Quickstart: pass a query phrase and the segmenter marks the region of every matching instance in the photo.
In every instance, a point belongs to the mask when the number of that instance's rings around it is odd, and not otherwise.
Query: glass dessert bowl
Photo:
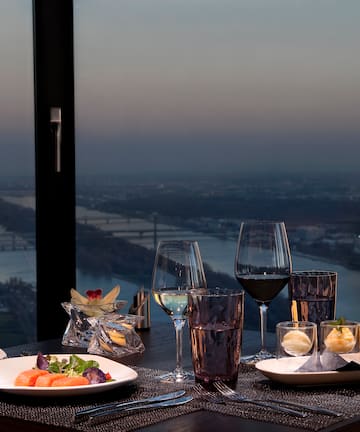
[[[342,319],[335,321],[324,321],[320,323],[320,329],[321,351],[326,351],[337,354],[344,354],[352,352],[359,352],[359,323],[354,321],[349,321]]]

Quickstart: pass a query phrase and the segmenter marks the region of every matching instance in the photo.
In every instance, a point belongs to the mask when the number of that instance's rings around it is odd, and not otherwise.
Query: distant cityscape
[[[100,211],[126,215],[130,217],[142,217],[162,223],[222,237],[237,238],[240,221],[245,218],[285,220],[292,250],[311,255],[328,258],[350,268],[360,269],[360,175],[325,175],[317,177],[295,176],[263,177],[259,176],[249,177],[190,178],[179,180],[175,178],[165,181],[150,180],[134,183],[124,180],[116,182],[110,178],[102,183],[82,183],[78,188],[78,204],[82,206]]]
[[[236,241],[240,220],[252,218],[280,219],[286,222],[292,251],[329,260],[355,270],[360,270],[360,178],[354,175],[349,176],[325,176],[314,178],[290,176],[282,177],[247,177],[168,178],[157,179],[153,178],[89,177],[78,180],[77,190],[79,251],[81,248],[81,237],[87,229],[99,229],[119,241],[138,243],[148,237],[147,244],[153,247],[159,237],[174,235],[175,231],[184,232],[190,231],[209,236]],[[0,261],[2,251],[31,249],[35,247],[35,234],[34,191],[28,179],[2,179],[0,181]],[[19,343],[34,340],[35,334],[32,324],[36,318],[36,288],[27,281],[10,278],[0,282],[0,321],[1,335],[0,345],[6,346],[10,339]],[[78,260],[82,270],[102,273],[106,267],[99,257],[96,266],[87,261],[88,257],[83,256]],[[126,268],[120,260],[110,271],[126,275]],[[118,224],[123,220],[134,221],[132,230]],[[135,266],[129,273],[129,278],[135,279],[138,270]],[[14,300],[18,304],[25,299],[27,305],[21,308],[15,307]],[[152,257],[151,252],[147,259],[148,273]],[[20,320],[23,324],[20,328],[13,325]],[[135,224],[135,220],[142,221],[138,228]],[[120,249],[124,243],[115,246]]]

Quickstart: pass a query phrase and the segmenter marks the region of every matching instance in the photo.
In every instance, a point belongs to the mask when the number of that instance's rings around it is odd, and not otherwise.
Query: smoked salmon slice
[[[80,376],[75,376],[73,377],[67,377],[59,378],[53,381],[51,385],[52,387],[67,386],[75,386],[86,385],[90,384],[89,380],[87,378]]]
[[[37,369],[29,369],[31,370],[26,370],[22,371],[19,375],[18,374],[15,380],[15,386],[34,386],[36,381],[40,375],[50,375],[49,371]]]
[[[41,375],[36,379],[35,386],[38,387],[48,387],[52,386],[52,383],[57,379],[66,377],[66,375],[59,373],[51,373],[47,374]]]

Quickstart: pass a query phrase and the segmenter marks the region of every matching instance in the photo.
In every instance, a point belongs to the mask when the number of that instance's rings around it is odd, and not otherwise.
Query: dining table
[[[170,323],[153,321],[150,328],[137,331],[145,347],[144,352],[111,359],[135,370],[139,374],[137,379],[109,391],[85,396],[47,397],[43,398],[26,395],[1,392],[0,405],[0,431],[57,432],[63,431],[69,432],[88,431],[99,432],[108,431],[127,432],[132,430],[151,432],[206,432],[233,431],[282,432],[360,432],[360,386],[358,381],[333,385],[303,386],[294,386],[272,381],[253,366],[246,365],[240,366],[237,388],[262,396],[268,396],[321,405],[325,408],[334,408],[342,414],[337,417],[308,412],[306,418],[299,418],[246,403],[217,404],[200,400],[194,395],[193,401],[181,407],[142,412],[134,412],[112,416],[101,422],[74,422],[74,414],[77,410],[106,402],[124,401],[183,388],[191,395],[193,383],[185,385],[160,383],[156,377],[160,371],[173,370],[175,365],[175,341],[174,330]],[[35,342],[16,346],[4,347],[8,358],[35,355],[40,352],[44,354],[86,354],[86,348],[63,346],[61,338]],[[242,348],[243,354],[254,352],[258,348],[259,336],[257,331],[244,329],[243,333]],[[187,327],[184,334],[184,344],[183,361],[185,368],[192,369],[189,334]],[[275,344],[275,335],[271,334],[268,341],[270,346]]]

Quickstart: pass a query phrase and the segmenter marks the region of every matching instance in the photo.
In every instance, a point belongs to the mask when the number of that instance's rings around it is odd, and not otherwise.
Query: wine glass
[[[183,328],[186,321],[186,316],[188,304],[188,295],[195,290],[206,289],[206,281],[202,261],[198,244],[196,241],[173,241],[160,241],[157,249],[153,271],[152,284],[152,292],[155,300],[165,312],[169,315],[173,322],[175,328],[176,338],[176,368],[173,372],[160,376],[161,381],[170,382],[181,382],[193,380],[193,373],[184,371],[182,363],[182,348]]]
[[[265,340],[267,321],[267,311],[270,303],[273,299],[285,286],[289,281],[292,268],[291,258],[286,229],[284,222],[255,221],[241,222],[237,246],[235,264],[235,277],[248,294],[253,297],[259,307],[260,315],[261,339],[261,350],[256,354],[240,359],[245,363],[252,363],[269,358],[273,358],[276,356],[267,351]]]

